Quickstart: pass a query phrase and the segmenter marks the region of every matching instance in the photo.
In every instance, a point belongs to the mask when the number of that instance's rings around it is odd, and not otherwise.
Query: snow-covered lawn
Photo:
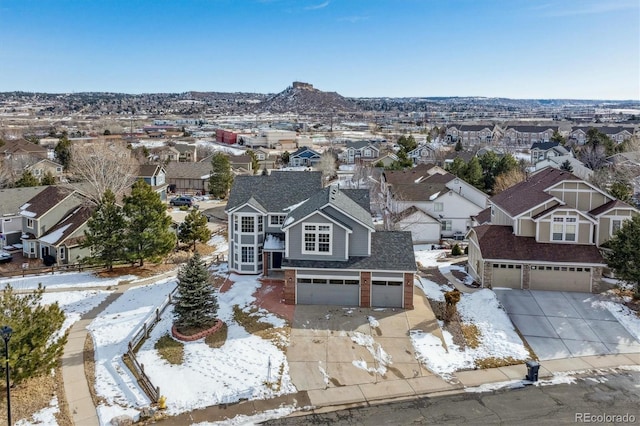
[[[55,289],[68,288],[71,290],[76,288],[99,287],[108,287],[117,286],[119,282],[134,280],[139,278],[131,275],[109,278],[98,278],[91,272],[70,272],[66,273],[60,273],[41,275],[34,275],[23,277],[16,277],[0,279],[0,288],[4,289],[8,283],[14,290],[23,290],[36,289],[40,283],[47,289]]]

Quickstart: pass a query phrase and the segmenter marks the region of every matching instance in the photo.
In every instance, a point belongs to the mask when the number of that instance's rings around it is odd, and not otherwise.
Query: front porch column
[[[364,271],[360,273],[360,307],[371,307],[371,272],[364,272]]]
[[[268,276],[270,254],[270,252],[263,251],[263,276],[266,277]]]
[[[404,309],[414,309],[413,301],[414,281],[414,273],[404,273],[404,284],[403,288],[404,302]]]
[[[296,304],[296,271],[292,269],[286,269],[284,274],[285,276],[284,294],[285,304],[294,305]]]

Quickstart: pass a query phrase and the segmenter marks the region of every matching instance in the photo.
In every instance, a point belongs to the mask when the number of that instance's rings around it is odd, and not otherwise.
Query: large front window
[[[552,241],[576,241],[577,225],[577,218],[573,217],[553,217],[552,232]]]
[[[242,247],[242,254],[241,259],[242,263],[253,263],[254,261],[254,247]]]
[[[331,254],[332,250],[331,242],[332,226],[331,224],[305,224],[303,234],[303,253],[310,254]]]

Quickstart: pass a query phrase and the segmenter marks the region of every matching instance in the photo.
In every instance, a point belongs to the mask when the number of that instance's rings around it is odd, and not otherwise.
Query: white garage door
[[[591,268],[575,267],[543,266],[532,266],[530,273],[530,290],[544,290],[561,291],[584,292],[591,292]]]
[[[522,280],[522,265],[506,264],[500,264],[494,263],[492,266],[492,280],[491,284],[493,288],[500,287],[507,288],[520,289]]]

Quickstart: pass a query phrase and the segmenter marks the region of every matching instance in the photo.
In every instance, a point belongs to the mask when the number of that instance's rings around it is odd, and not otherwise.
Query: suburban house
[[[62,179],[63,175],[63,168],[62,164],[56,162],[48,159],[42,159],[31,165],[26,168],[26,170],[30,171],[33,176],[41,180],[49,172],[55,179],[58,183]]]
[[[501,141],[504,145],[512,146],[517,145],[530,145],[537,142],[549,142],[554,133],[559,128],[548,126],[523,126],[515,125],[506,127],[502,134],[503,134]]]
[[[166,165],[166,181],[171,192],[183,194],[194,194],[199,193],[203,194],[208,193],[208,184],[212,169],[211,161],[200,161],[202,162],[189,163],[173,162]]]
[[[0,189],[0,216],[2,217],[0,221],[0,249],[11,250],[21,249],[22,221],[22,217],[20,214],[20,207],[39,193],[48,187],[46,186],[38,186],[34,187],[25,187]]]
[[[23,256],[27,258],[45,259],[48,257],[58,264],[72,264],[89,254],[89,249],[81,247],[87,220],[90,218],[95,206],[89,199],[72,189],[59,186],[48,186],[22,205],[19,213],[22,218],[22,231],[21,240]]]
[[[429,144],[422,144],[407,153],[408,158],[412,159],[413,163],[415,164],[436,163],[436,153],[434,148]]]
[[[197,148],[196,144],[180,143],[176,143],[174,147],[178,152],[178,162],[197,162]]]
[[[489,144],[493,140],[494,134],[493,126],[485,125],[455,125],[447,127],[446,133],[446,140],[450,143],[454,143],[461,142],[462,145],[467,146],[479,144]]]
[[[420,165],[409,170],[397,171],[384,171],[382,175],[382,193],[385,200],[385,219],[387,229],[410,231],[414,244],[427,243],[436,243],[445,238],[463,238],[472,226],[472,217],[487,207],[488,196],[463,180],[435,165]]]
[[[321,172],[291,172],[275,171],[267,176],[237,176],[230,192],[226,210],[229,221],[229,269],[237,273],[273,275],[284,272],[285,304],[309,304],[413,308],[413,278],[416,268],[410,232],[376,232],[369,209],[369,190],[341,190],[334,186],[322,188]]]
[[[558,142],[536,142],[531,145],[530,152],[531,160],[530,158],[531,164],[535,164],[539,161],[545,160],[550,157],[559,156],[565,156],[571,153],[571,150],[564,147]]]
[[[152,187],[155,192],[159,194],[161,201],[167,201],[167,191],[168,185],[166,177],[166,171],[164,167],[160,165],[153,164],[151,165],[141,165],[139,169],[138,178],[143,180]]]
[[[350,141],[346,143],[344,151],[339,154],[339,160],[346,164],[353,164],[360,161],[376,161],[379,156],[380,152],[379,148],[374,145],[371,141],[363,140],[361,141]]]
[[[171,146],[162,146],[164,147],[154,148],[150,150],[150,159],[164,163],[177,162],[181,153],[175,147]]]
[[[602,126],[598,127],[590,126],[574,127],[569,134],[569,140],[579,145],[584,145],[587,140],[587,132],[593,127],[610,138],[617,143],[621,143],[631,138],[635,134],[635,129],[630,127],[614,126]]]
[[[394,163],[398,161],[399,159],[397,155],[391,152],[387,152],[387,153],[378,158],[375,162],[375,166],[378,167],[382,166],[383,167],[387,167]]]
[[[321,155],[317,152],[308,147],[301,147],[290,155],[289,161],[289,165],[293,167],[311,167],[316,165],[320,161]]]
[[[603,269],[606,265],[599,248],[622,226],[623,222],[640,213],[637,209],[612,197],[589,183],[568,172],[549,167],[537,172],[524,181],[490,198],[490,221],[471,229],[468,235],[469,245],[468,272],[484,287],[504,287],[520,289],[598,292]]]
[[[14,161],[23,161],[27,163],[32,163],[41,159],[54,159],[54,153],[53,149],[49,149],[46,147],[33,143],[23,139],[17,139],[15,140],[6,140],[4,144],[0,149],[0,153],[4,158],[13,160]]]

